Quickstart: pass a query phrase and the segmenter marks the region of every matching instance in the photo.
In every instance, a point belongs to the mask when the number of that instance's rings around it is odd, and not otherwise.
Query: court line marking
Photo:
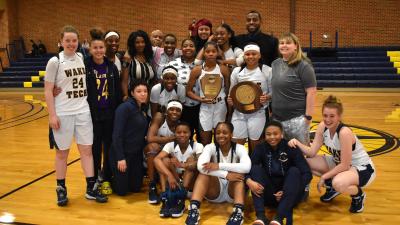
[[[54,170],[50,172],[25,184],[5,194],[1,196],[0,195],[0,200],[20,190],[35,183],[36,182],[41,180],[55,173],[55,170]],[[80,158],[78,158],[68,163],[67,166],[71,165],[76,162],[80,160]]]

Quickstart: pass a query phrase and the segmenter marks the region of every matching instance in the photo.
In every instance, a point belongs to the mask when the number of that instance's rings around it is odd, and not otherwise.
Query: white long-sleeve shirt
[[[201,173],[222,178],[226,178],[228,172],[233,172],[245,174],[249,172],[251,168],[251,161],[245,148],[243,145],[237,144],[235,150],[233,157],[232,156],[232,147],[229,151],[228,156],[224,156],[219,148],[220,157],[219,170],[206,172],[203,168],[203,163],[213,162],[217,162],[217,153],[215,144],[212,143],[205,146],[202,153],[199,158],[197,164],[198,169]]]

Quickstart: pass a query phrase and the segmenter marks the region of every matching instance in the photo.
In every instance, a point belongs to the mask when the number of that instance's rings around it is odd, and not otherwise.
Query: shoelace
[[[193,218],[197,216],[199,215],[197,214],[199,214],[197,209],[190,209],[188,213],[189,215],[189,217],[193,217]]]
[[[355,207],[359,205],[362,199],[361,196],[360,197],[356,197],[352,198],[352,202],[351,203],[352,207]]]
[[[241,213],[240,212],[236,210],[232,215],[231,218],[232,221],[238,221],[242,220],[243,217]]]

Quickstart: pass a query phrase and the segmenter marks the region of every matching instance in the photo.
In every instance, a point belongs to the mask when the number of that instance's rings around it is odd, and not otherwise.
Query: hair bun
[[[103,32],[101,30],[97,28],[94,28],[90,30],[90,35],[93,41],[94,40],[102,40],[103,38]]]
[[[340,103],[339,99],[335,96],[331,95],[329,95],[324,102],[325,104],[334,103]]]

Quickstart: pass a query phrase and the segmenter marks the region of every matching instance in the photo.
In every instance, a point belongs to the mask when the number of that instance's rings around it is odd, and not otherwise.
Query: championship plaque
[[[253,82],[249,81],[245,81],[237,84],[232,88],[230,95],[233,101],[234,105],[235,108],[239,111],[247,114],[252,113],[258,110],[262,106],[260,102],[260,96],[262,95],[262,91],[259,85],[258,85]]]
[[[206,98],[215,99],[218,95],[221,89],[222,85],[222,79],[219,74],[206,74],[200,79],[201,87],[202,90]]]

